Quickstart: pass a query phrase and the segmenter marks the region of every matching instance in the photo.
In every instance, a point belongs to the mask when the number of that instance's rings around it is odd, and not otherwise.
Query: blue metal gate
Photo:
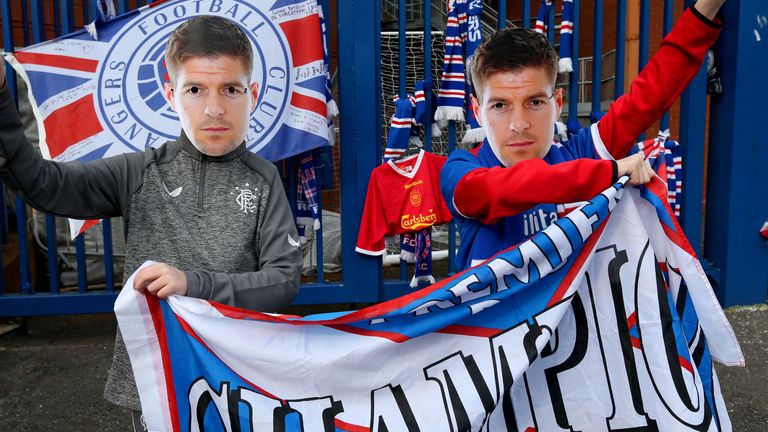
[[[345,269],[337,282],[327,282],[323,267],[322,233],[318,233],[316,278],[302,285],[295,304],[346,303],[371,303],[409,293],[404,263],[397,279],[384,279],[381,257],[370,257],[354,252],[370,173],[382,161],[382,119],[381,31],[382,7],[397,11],[398,59],[398,92],[404,97],[406,89],[406,30],[417,25],[423,41],[422,77],[427,83],[426,91],[434,91],[433,23],[440,20],[445,1],[367,0],[320,0],[329,28],[330,45],[336,47],[338,98],[341,113],[339,123],[341,243],[341,260]],[[49,287],[35,286],[30,269],[30,252],[27,247],[27,217],[25,205],[16,198],[15,213],[17,222],[20,283],[19,290],[0,284],[0,316],[16,316],[110,311],[116,295],[112,258],[110,221],[103,222],[105,269],[104,289],[89,289],[85,272],[85,248],[82,236],[77,238],[78,287],[76,292],[63,293],[59,286],[54,217],[46,215]],[[589,4],[575,0],[573,64],[579,65],[579,34],[592,30],[591,78],[581,76],[575,65],[568,84],[568,116],[577,117],[580,85],[591,81],[591,112],[602,112],[604,74],[603,59],[604,30],[608,26],[616,31],[613,76],[613,99],[624,92],[627,25],[627,0],[595,0]],[[702,253],[702,207],[705,145],[706,91],[705,73],[703,69],[683,94],[677,134],[684,146],[685,171],[681,223],[698,254]],[[3,49],[8,53],[14,49],[13,11],[20,10],[24,45],[40,42],[52,33],[57,36],[74,31],[76,10],[81,12],[76,21],[91,22],[97,13],[95,0],[25,0],[14,8],[10,0],[1,0]],[[486,26],[504,28],[512,23],[527,27],[531,25],[531,0],[507,1],[487,1],[492,17],[484,16]],[[650,0],[640,0],[640,43],[638,63],[641,68],[648,59],[651,23]],[[674,17],[681,13],[680,1],[663,0],[663,33],[669,32]],[[448,253],[450,263],[443,277],[454,272],[455,228],[450,226]],[[122,13],[151,1],[116,0],[118,11]],[[580,28],[579,10],[591,10],[592,29]],[[456,146],[456,125],[452,121],[448,130],[448,153]],[[0,233],[5,244],[9,237],[4,211],[0,221]],[[549,18],[550,40],[555,41],[555,7]],[[612,23],[606,25],[604,1],[609,4]],[[430,151],[433,140],[426,127],[425,148]],[[298,162],[286,161],[288,171],[296,170]],[[660,124],[662,129],[670,125],[668,113]],[[288,182],[288,194],[295,194],[295,183]],[[766,299],[765,291],[747,301]],[[13,75],[8,68],[10,85],[15,90]],[[418,20],[408,16],[407,11],[417,12]],[[730,7],[737,10],[740,1],[733,0]],[[742,298],[733,298],[728,304],[743,302]],[[507,12],[514,9],[515,17]]]

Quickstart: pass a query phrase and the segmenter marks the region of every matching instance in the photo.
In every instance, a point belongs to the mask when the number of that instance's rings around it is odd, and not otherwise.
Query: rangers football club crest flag
[[[329,135],[327,78],[320,8],[316,0],[283,0],[261,1],[237,0],[167,0],[156,2],[108,21],[95,23],[95,33],[82,30],[60,38],[17,50],[6,58],[28,85],[30,100],[39,125],[40,146],[43,156],[56,161],[89,160],[145,149],[177,138],[181,129],[177,115],[164,98],[163,85],[169,80],[163,54],[168,36],[183,21],[198,15],[217,15],[230,19],[242,28],[251,40],[254,48],[254,67],[251,80],[259,85],[257,106],[251,117],[246,140],[247,148],[265,158],[274,161],[329,144]]]
[[[666,201],[666,188],[658,177],[644,189],[624,188],[621,181],[523,243],[457,275],[409,295],[357,311],[330,313],[303,317],[252,312],[197,299],[173,296],[164,302],[129,288],[120,293],[115,309],[140,392],[142,410],[150,430],[305,431],[606,431],[610,430],[729,431],[731,427],[712,359],[731,365],[744,365],[740,348],[697,259]]]

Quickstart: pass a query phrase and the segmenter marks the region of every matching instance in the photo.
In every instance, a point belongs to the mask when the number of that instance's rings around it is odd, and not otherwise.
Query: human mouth
[[[206,127],[208,128],[203,128],[204,131],[211,133],[220,133],[225,132],[229,130],[227,127]]]
[[[516,148],[522,148],[527,147],[533,145],[534,141],[532,140],[522,140],[524,141],[519,141],[505,144],[507,147]]]

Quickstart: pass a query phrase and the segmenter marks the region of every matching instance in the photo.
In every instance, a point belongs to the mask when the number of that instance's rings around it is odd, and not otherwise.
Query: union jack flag
[[[254,45],[254,68],[251,80],[260,84],[257,106],[251,117],[245,143],[250,150],[271,161],[296,155],[314,148],[330,144],[328,106],[333,106],[327,87],[328,76],[321,25],[321,9],[316,0],[279,0],[267,2],[205,0],[192,2],[180,0],[161,0],[107,21],[97,21],[88,31],[82,30],[54,40],[19,49],[6,58],[28,85],[30,101],[38,122],[41,152],[45,158],[61,161],[86,161],[160,145],[177,137],[180,129],[178,117],[164,98],[163,87],[168,77],[163,55],[168,35],[182,22],[196,15],[218,15],[232,20],[246,32]],[[73,236],[88,228],[80,224],[74,228]]]

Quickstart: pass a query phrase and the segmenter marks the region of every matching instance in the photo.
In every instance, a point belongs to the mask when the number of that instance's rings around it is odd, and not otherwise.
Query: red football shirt
[[[364,210],[359,232],[356,251],[368,255],[383,255],[386,250],[384,236],[413,232],[439,224],[451,221],[451,215],[440,193],[439,184],[440,171],[447,158],[421,150],[418,154],[396,162],[391,160],[379,166],[372,171],[369,182]]]

